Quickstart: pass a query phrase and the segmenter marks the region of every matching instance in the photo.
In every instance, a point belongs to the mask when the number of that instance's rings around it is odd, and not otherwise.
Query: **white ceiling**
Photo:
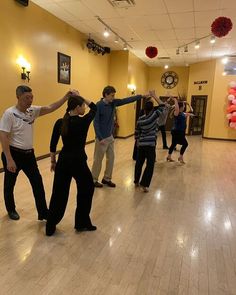
[[[126,41],[130,46],[129,50],[146,63],[151,66],[162,66],[167,63],[171,66],[182,66],[222,56],[236,53],[236,0],[135,0],[135,6],[127,8],[113,7],[108,0],[30,0],[80,31],[88,35],[91,34],[92,39],[103,46],[108,46],[113,50],[122,50],[124,41],[120,41],[117,45],[114,41],[114,36],[112,33],[108,39],[103,36],[104,26],[97,18],[98,16],[115,32]],[[209,41],[211,37],[203,38],[211,33],[211,24],[218,16],[224,16],[230,18],[233,24],[233,28],[228,35],[222,38],[216,38],[216,43],[212,45]],[[156,46],[158,49],[158,56],[152,60],[145,56],[145,50],[147,46]],[[184,47],[180,48],[180,54],[176,56],[176,49],[191,41],[193,44],[188,45],[188,53],[184,53]],[[200,49],[196,50],[194,46],[194,41],[202,37]],[[167,61],[159,59],[161,57],[170,57]],[[119,0],[122,5],[124,0]]]

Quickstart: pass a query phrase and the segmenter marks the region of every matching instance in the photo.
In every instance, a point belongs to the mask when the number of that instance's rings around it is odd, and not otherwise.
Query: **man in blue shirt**
[[[103,90],[103,97],[97,104],[97,112],[94,121],[94,126],[96,137],[95,143],[94,158],[92,169],[92,173],[95,187],[102,187],[104,183],[110,187],[115,187],[116,185],[111,181],[114,162],[114,141],[113,134],[114,122],[114,118],[115,108],[126,104],[134,102],[146,96],[138,95],[121,99],[115,99],[115,95],[116,91],[113,86],[106,86]],[[102,183],[98,182],[99,175],[101,171],[102,163],[105,153],[106,155],[106,166]]]

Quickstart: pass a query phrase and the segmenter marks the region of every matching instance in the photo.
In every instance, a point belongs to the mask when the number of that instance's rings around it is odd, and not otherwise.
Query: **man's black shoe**
[[[94,184],[94,186],[98,188],[102,188],[104,186],[102,184],[97,181],[95,181]]]
[[[111,181],[112,180],[108,181],[104,179],[102,179],[102,183],[105,184],[110,187],[114,187],[112,188],[116,187],[116,184]]]
[[[90,226],[82,227],[75,227],[76,231],[80,232],[85,231],[94,231],[98,228],[97,227],[93,225],[88,225]]]
[[[8,215],[10,219],[15,220],[19,220],[20,218],[19,213],[18,215],[17,211],[12,211],[8,212]]]
[[[56,229],[56,225],[52,224],[51,224],[47,222],[46,225],[46,234],[47,236],[51,236],[55,233]]]

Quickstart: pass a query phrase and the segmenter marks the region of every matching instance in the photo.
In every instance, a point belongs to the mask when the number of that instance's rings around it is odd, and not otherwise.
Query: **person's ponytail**
[[[82,105],[84,102],[84,98],[80,96],[75,95],[71,95],[68,100],[67,104],[68,106],[65,114],[62,120],[62,124],[61,133],[62,136],[67,136],[69,129],[69,124],[70,116],[69,112],[73,110],[78,106],[82,106]]]

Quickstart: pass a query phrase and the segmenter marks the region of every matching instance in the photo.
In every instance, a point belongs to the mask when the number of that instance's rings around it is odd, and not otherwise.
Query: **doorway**
[[[197,116],[195,117],[190,117],[189,128],[189,134],[192,135],[203,135],[204,129],[205,120],[207,101],[207,96],[201,96],[195,95],[197,96],[192,96],[191,101],[191,105],[193,109],[193,113]]]

